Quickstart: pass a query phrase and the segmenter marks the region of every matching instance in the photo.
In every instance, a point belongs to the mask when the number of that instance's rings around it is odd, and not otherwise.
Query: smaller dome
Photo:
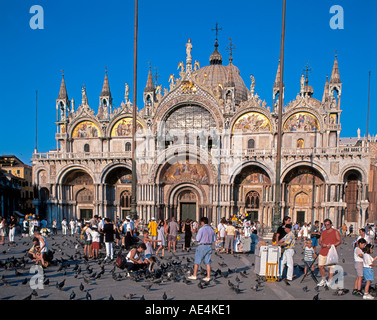
[[[214,51],[211,55],[209,61],[210,61],[210,65],[221,65],[222,63],[222,57],[217,48],[218,48],[219,44],[218,46],[217,38],[215,44],[215,49]]]

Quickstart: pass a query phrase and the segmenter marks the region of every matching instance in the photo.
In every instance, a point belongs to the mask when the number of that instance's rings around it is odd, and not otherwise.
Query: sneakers
[[[203,281],[208,282],[210,281],[210,277],[207,277],[203,278]]]
[[[369,294],[364,294],[363,297],[364,300],[372,300],[375,298],[373,296],[368,293]]]
[[[352,291],[352,295],[359,296],[363,296],[364,294],[363,295],[362,291],[355,289]]]
[[[320,287],[324,286],[328,286],[328,282],[324,279],[323,279],[316,285]]]
[[[193,275],[190,276],[186,279],[191,280],[197,280],[197,277]]]

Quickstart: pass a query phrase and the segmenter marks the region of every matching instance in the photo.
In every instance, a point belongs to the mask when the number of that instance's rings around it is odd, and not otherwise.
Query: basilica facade
[[[307,75],[297,81],[298,93],[296,99],[283,107],[282,130],[282,168],[280,177],[276,177],[275,172],[280,85],[280,65],[278,65],[275,82],[272,87],[273,102],[271,107],[256,93],[254,76],[250,75],[250,86],[246,87],[239,70],[233,63],[232,54],[225,66],[216,41],[214,51],[209,58],[209,65],[201,67],[192,57],[192,44],[190,39],[186,45],[186,63],[179,62],[179,76],[171,75],[166,89],[155,83],[150,69],[144,92],[143,108],[137,112],[136,155],[136,172],[131,171],[132,123],[132,104],[129,98],[129,86],[125,84],[125,97],[120,106],[113,106],[108,76],[106,72],[97,113],[89,106],[85,87],[82,87],[82,103],[76,108],[73,99],[69,100],[63,75],[60,90],[56,104],[57,116],[56,149],[46,153],[34,153],[32,158],[37,211],[49,219],[87,219],[94,215],[123,218],[130,213],[132,174],[137,176],[137,215],[145,221],[153,217],[197,220],[204,215],[216,224],[221,217],[247,213],[253,218],[271,227],[273,215],[275,180],[279,179],[282,186],[282,215],[290,215],[294,221],[307,222],[329,218],[337,225],[353,223],[356,227],[365,223],[368,206],[368,182],[370,163],[367,146],[363,143],[348,145],[340,143],[342,85],[336,56],[330,79],[325,80],[322,101],[314,97]]]

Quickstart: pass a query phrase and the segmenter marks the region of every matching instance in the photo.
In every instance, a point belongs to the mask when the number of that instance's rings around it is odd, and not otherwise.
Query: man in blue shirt
[[[211,263],[212,248],[212,244],[215,240],[215,234],[212,228],[208,224],[208,218],[203,216],[200,220],[201,227],[198,232],[196,238],[197,243],[198,241],[198,246],[195,253],[195,260],[194,271],[193,275],[189,276],[188,279],[193,280],[197,280],[197,274],[199,265],[203,261],[206,266],[207,272],[207,277],[202,280],[206,281],[210,281]]]

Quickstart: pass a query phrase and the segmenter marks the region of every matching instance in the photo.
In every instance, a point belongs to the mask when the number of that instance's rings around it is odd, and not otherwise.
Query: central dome
[[[209,88],[213,91],[217,91],[220,83],[222,87],[225,87],[229,77],[229,73],[231,70],[231,75],[233,79],[235,90],[235,99],[236,104],[240,104],[242,101],[246,101],[248,98],[248,90],[242,78],[241,78],[239,69],[231,63],[227,66],[222,65],[222,57],[217,49],[218,45],[216,40],[215,46],[215,50],[210,57],[210,65],[202,67],[195,72],[196,78],[200,80],[203,84],[203,86]]]

